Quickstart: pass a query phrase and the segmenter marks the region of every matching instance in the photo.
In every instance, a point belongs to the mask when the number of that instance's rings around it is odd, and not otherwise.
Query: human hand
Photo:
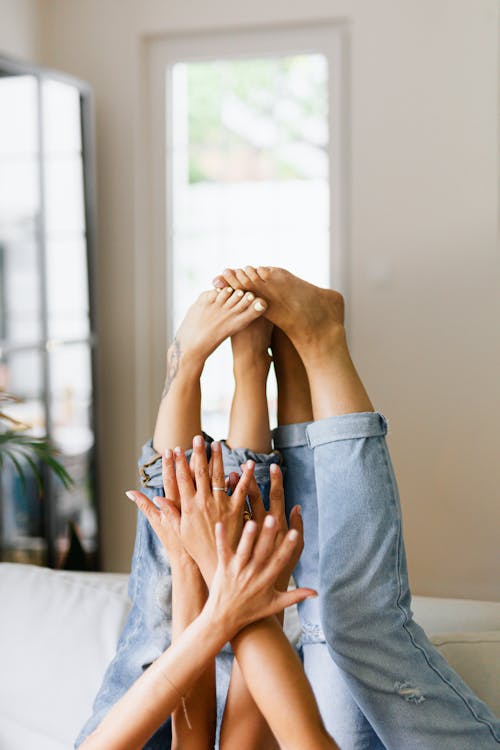
[[[277,589],[283,591],[287,589],[290,578],[303,550],[303,525],[300,505],[295,505],[290,512],[290,519],[288,525],[285,513],[284,491],[282,473],[280,467],[276,464],[270,464],[270,477],[269,512],[277,521],[277,530],[275,542],[278,546],[287,534],[289,528],[297,531],[299,535],[299,540],[288,564],[284,567],[276,584]],[[262,499],[255,477],[252,477],[248,491],[248,495],[252,511],[252,515],[260,530],[268,516],[265,510]]]
[[[199,573],[197,565],[186,550],[182,541],[180,531],[180,497],[172,459],[172,450],[167,450],[162,460],[162,478],[165,497],[157,496],[151,501],[144,493],[137,491],[127,491],[126,495],[134,501],[148,521],[161,542],[168,556],[172,567],[195,568]]]
[[[215,529],[217,564],[209,590],[209,596],[201,615],[211,619],[223,630],[229,640],[244,627],[250,623],[278,613],[285,608],[317,594],[313,589],[302,588],[281,592],[276,589],[275,583],[296,556],[300,541],[300,534],[295,528],[288,531],[278,544],[279,525],[276,518],[268,513],[259,532],[256,521],[249,521],[245,524],[237,549],[233,552],[223,523],[217,523]]]
[[[193,454],[190,467],[187,462],[184,452],[180,449],[174,450],[174,458],[166,459],[167,469],[175,478],[178,487],[181,508],[180,523],[181,539],[186,549],[198,565],[205,580],[209,585],[217,564],[217,552],[215,534],[215,524],[223,521],[228,541],[232,549],[236,549],[243,526],[243,509],[254,468],[254,462],[248,462],[231,496],[227,495],[221,444],[216,442],[211,444],[211,466],[207,461],[204,442],[202,436],[196,436],[193,440]],[[194,479],[190,471],[194,471]]]

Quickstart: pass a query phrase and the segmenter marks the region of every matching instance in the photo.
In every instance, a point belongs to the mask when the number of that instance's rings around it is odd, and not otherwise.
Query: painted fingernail
[[[136,501],[134,493],[131,491],[126,491],[125,494],[129,499],[135,503]]]
[[[248,292],[246,296],[247,300],[252,301],[254,298],[255,300],[255,295],[253,293],[249,292]]]
[[[265,519],[264,524],[267,528],[272,528],[275,524],[275,520],[273,516],[271,515],[267,515]]]
[[[277,464],[273,463],[270,467],[270,472],[273,474],[279,474],[280,472],[279,466]]]
[[[193,438],[193,446],[197,447],[201,447],[204,446],[204,441],[203,437],[198,435]]]
[[[235,292],[236,296],[240,298],[243,297],[244,293],[244,291],[240,289],[237,289]]]
[[[261,312],[265,310],[266,309],[264,305],[259,301],[257,301],[254,305],[255,312],[256,311]]]

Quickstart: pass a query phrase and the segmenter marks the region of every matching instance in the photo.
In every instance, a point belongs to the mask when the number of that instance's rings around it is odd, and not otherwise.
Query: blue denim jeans
[[[296,502],[302,505],[306,547],[294,574],[297,584],[318,588],[320,598],[306,601],[299,606],[304,667],[315,692],[326,727],[343,750],[483,750],[500,744],[500,723],[438,653],[412,618],[397,488],[385,440],[386,421],[380,414],[351,414],[311,423],[278,427],[273,440],[286,466],[284,477],[287,512]],[[140,674],[170,643],[171,595],[168,559],[146,521],[140,513],[129,588],[133,607],[97,697],[93,715],[80,734],[76,746],[96,727],[103,716]],[[247,457],[256,460],[256,477],[265,498],[269,490],[269,463],[279,461],[279,454],[264,456],[245,451],[231,452],[224,446],[225,473],[236,470]],[[151,497],[161,493],[161,462],[149,443],[144,448],[140,463],[145,492]],[[219,724],[223,712],[233,657],[227,647],[217,658],[217,699]],[[144,747],[148,750],[165,750],[172,743],[169,718]]]

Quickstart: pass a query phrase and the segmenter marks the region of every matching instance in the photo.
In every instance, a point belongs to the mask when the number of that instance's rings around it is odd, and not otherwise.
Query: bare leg
[[[272,346],[274,365],[278,387],[278,425],[285,425],[312,421],[313,417],[312,404],[308,378],[304,365],[297,351],[288,337],[281,329],[274,327],[272,338]]]
[[[344,327],[344,305],[342,296],[337,292],[316,287],[298,278],[284,269],[261,267],[257,269],[248,266],[244,269],[226,269],[221,276],[215,279],[216,285],[222,279],[237,286],[243,285],[259,294],[265,294],[268,301],[268,307],[265,316],[288,335],[303,361],[310,383],[314,420],[350,413],[373,411],[373,407],[349,354]]]
[[[264,300],[256,299],[254,295],[226,288],[218,292],[212,291],[203,293],[189,310],[167,354],[167,375],[158,414],[153,441],[155,450],[162,454],[166,448],[181,447],[187,450],[191,445],[193,436],[201,432],[200,408],[201,404],[200,378],[206,359],[224,339],[234,334],[261,316],[267,305]]]
[[[231,408],[229,431],[227,443],[230,448],[244,448],[259,453],[269,453],[271,449],[271,440],[266,388],[271,358],[267,350],[271,343],[272,324],[264,318],[260,318],[231,338],[234,366],[235,390]]]

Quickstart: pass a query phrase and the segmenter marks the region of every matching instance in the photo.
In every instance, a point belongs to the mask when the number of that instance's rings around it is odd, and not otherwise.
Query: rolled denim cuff
[[[337,441],[382,436],[387,434],[387,420],[383,415],[377,412],[364,412],[337,416],[315,421],[306,428],[308,445],[313,448],[317,446]]]
[[[281,425],[272,431],[273,444],[276,450],[280,450],[288,448],[298,447],[308,445],[307,433],[306,431],[308,426],[314,423],[311,422],[305,422],[286,425]]]
[[[255,463],[255,477],[258,484],[269,481],[269,468],[272,463],[281,464],[281,457],[278,451],[273,451],[270,453],[256,453],[247,449],[232,449],[228,447],[225,441],[221,441],[223,459],[225,474],[227,475],[232,472],[241,473],[240,465],[244,463],[248,460],[253,460]]]
[[[255,477],[259,486],[269,484],[269,466],[273,463],[281,463],[281,456],[276,450],[268,454],[255,452],[245,449],[230,449],[225,442],[221,440],[224,468],[226,475],[232,472],[241,473],[240,465],[248,460],[253,460],[255,464]],[[141,482],[144,487],[155,488],[162,488],[163,484],[162,477],[162,456],[154,450],[151,439],[144,444],[138,464]],[[209,435],[203,433],[207,451],[207,458],[210,458],[210,444],[214,441]],[[189,449],[185,452],[188,461],[193,450]]]

